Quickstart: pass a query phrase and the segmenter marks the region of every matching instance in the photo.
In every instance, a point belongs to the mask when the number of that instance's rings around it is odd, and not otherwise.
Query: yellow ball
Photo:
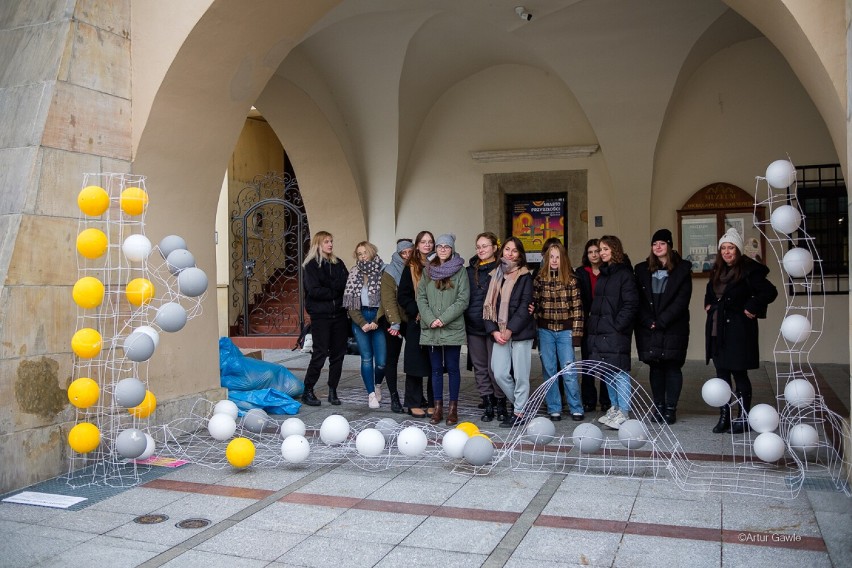
[[[72,297],[76,304],[82,308],[87,309],[94,308],[102,304],[105,291],[104,285],[96,278],[92,277],[83,277],[76,282],[72,291]]]
[[[490,437],[480,432],[476,432],[478,433],[472,435],[471,437],[482,437],[490,441],[491,441]]]
[[[84,214],[91,216],[100,216],[109,208],[109,196],[105,189],[99,186],[91,185],[82,189],[78,195],[77,200],[78,206]]]
[[[77,238],[76,245],[78,253],[84,257],[90,259],[95,259],[101,257],[106,251],[108,247],[108,239],[105,233],[98,229],[90,228],[82,231]]]
[[[155,287],[148,279],[142,278],[136,278],[127,283],[126,290],[126,296],[129,302],[135,306],[140,306],[149,303],[155,294]]]
[[[100,391],[97,382],[90,378],[86,377],[82,377],[73,381],[69,386],[67,392],[68,398],[71,404],[78,408],[84,409],[89,407],[96,403],[99,397]]]
[[[474,436],[475,434],[479,433],[479,429],[474,423],[468,422],[462,422],[457,425],[455,429],[460,429],[470,436]]]
[[[100,431],[95,425],[87,422],[76,424],[70,431],[68,437],[68,443],[73,450],[79,453],[89,453],[98,447],[100,443]]]
[[[233,467],[240,468],[248,467],[253,462],[256,451],[255,446],[252,441],[243,437],[232,439],[226,449],[226,457],[228,461]]]
[[[157,402],[156,398],[151,392],[146,390],[145,398],[143,400],[138,406],[128,409],[130,414],[138,418],[146,418],[152,414],[155,411]]]
[[[120,198],[120,208],[127,214],[133,216],[143,213],[148,203],[148,194],[142,189],[138,187],[129,187],[122,192]]]
[[[102,338],[99,332],[91,328],[82,328],[73,335],[71,342],[72,351],[80,358],[89,359],[95,357],[100,353],[102,346]]]

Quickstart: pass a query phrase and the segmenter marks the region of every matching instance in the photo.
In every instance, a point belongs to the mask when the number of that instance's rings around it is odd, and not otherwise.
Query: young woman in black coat
[[[589,314],[594,294],[594,288],[597,282],[602,264],[600,258],[599,239],[590,239],[585,246],[581,266],[577,268],[575,272],[583,306],[584,320],[587,329]],[[595,411],[598,400],[600,401],[600,410],[605,413],[610,409],[611,405],[607,388],[603,384],[599,386],[599,398],[595,383],[596,376],[584,373],[581,377],[581,396],[585,413]],[[581,359],[588,359],[588,333],[586,328],[581,344]]]
[[[628,419],[632,389],[632,380],[630,375],[633,326],[638,309],[638,295],[634,276],[629,263],[626,263],[622,243],[617,237],[608,235],[601,238],[599,243],[601,258],[603,262],[595,289],[587,326],[589,359],[603,361],[622,370],[609,380],[607,387],[612,405],[608,412],[598,421],[616,430]]]
[[[719,241],[719,253],[707,285],[704,304],[707,314],[706,329],[706,362],[713,360],[718,377],[730,383],[732,376],[735,382],[735,393],[742,403],[742,414],[733,425],[733,433],[741,433],[748,429],[747,414],[751,407],[752,387],[747,371],[758,368],[760,363],[758,348],[758,318],[765,318],[768,305],[778,296],[777,288],[766,278],[769,272],[767,267],[743,255],[743,239],[735,229],[731,227]],[[726,404],[721,407],[719,421],[713,429],[714,434],[726,432],[731,428],[730,407]]]
[[[673,425],[676,421],[676,410],[683,383],[682,368],[685,362],[690,330],[689,304],[692,292],[691,264],[683,260],[677,252],[673,250],[672,233],[667,229],[660,229],[651,238],[651,253],[646,261],[636,265],[635,270],[640,300],[635,335],[639,359],[649,365],[649,377],[655,408],[654,419]]]

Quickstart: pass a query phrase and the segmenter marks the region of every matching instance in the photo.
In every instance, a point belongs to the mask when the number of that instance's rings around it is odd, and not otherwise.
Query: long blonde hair
[[[556,280],[565,286],[575,282],[575,275],[569,259],[566,250],[560,242],[553,243],[546,247],[543,256],[541,265],[537,277],[544,281]],[[559,253],[560,261],[559,266],[555,274],[552,273],[549,263],[550,253],[555,249]]]
[[[303,267],[308,265],[312,261],[316,261],[318,265],[324,259],[333,264],[337,263],[338,259],[333,252],[330,255],[326,256],[322,253],[321,249],[323,241],[327,238],[333,239],[333,235],[326,231],[318,231],[313,237],[308,253],[303,263]]]

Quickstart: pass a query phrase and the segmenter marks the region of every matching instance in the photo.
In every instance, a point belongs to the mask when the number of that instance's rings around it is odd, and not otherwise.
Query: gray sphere
[[[173,274],[177,274],[184,269],[195,266],[195,259],[191,252],[185,249],[176,249],[169,254],[166,259],[168,270]]]
[[[170,332],[176,332],[181,330],[185,325],[187,321],[187,312],[181,305],[175,302],[169,302],[162,305],[157,311],[154,321],[163,331]]]
[[[261,409],[252,409],[247,412],[243,418],[243,426],[252,433],[261,433],[263,430],[265,425],[269,419],[268,413]]]
[[[465,444],[463,454],[464,459],[473,466],[482,466],[486,464],[492,459],[494,452],[494,447],[491,441],[480,435],[474,435]]]
[[[526,428],[523,438],[524,441],[535,445],[546,445],[553,441],[556,431],[555,426],[549,418],[545,417],[536,417],[530,421]]]
[[[134,428],[123,430],[117,437],[115,443],[115,448],[117,453],[124,458],[129,459],[135,459],[142,455],[145,451],[148,445],[148,441],[145,435],[141,430]]]
[[[399,427],[397,421],[392,418],[382,418],[376,423],[375,428],[384,435],[385,440],[389,440]]]
[[[125,338],[123,345],[123,349],[126,357],[132,361],[137,362],[143,362],[148,360],[154,354],[155,346],[153,339],[146,333],[137,331],[132,333]]]
[[[580,453],[593,453],[599,451],[603,444],[604,436],[600,428],[594,424],[590,423],[583,423],[576,427],[572,435],[573,444],[579,449]]]
[[[139,379],[130,377],[122,380],[117,383],[114,391],[113,398],[116,404],[125,408],[132,408],[140,405],[143,401],[146,394],[146,387]]]
[[[206,291],[208,284],[208,278],[204,271],[196,267],[190,267],[180,271],[178,275],[178,285],[180,293],[185,296],[192,297],[196,297],[201,295]]]
[[[641,421],[634,419],[630,419],[622,423],[618,431],[618,436],[621,443],[628,449],[638,449],[645,445],[649,439],[647,430]]]
[[[165,260],[167,259],[170,253],[178,249],[188,249],[186,241],[181,237],[177,235],[168,235],[161,240],[158,246],[161,254]]]

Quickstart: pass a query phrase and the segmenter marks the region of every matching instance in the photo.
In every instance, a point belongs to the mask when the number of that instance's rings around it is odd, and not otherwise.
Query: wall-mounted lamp
[[[519,18],[525,21],[529,21],[533,18],[532,14],[526,11],[525,7],[521,6],[517,6],[515,9],[515,13],[517,14]]]

